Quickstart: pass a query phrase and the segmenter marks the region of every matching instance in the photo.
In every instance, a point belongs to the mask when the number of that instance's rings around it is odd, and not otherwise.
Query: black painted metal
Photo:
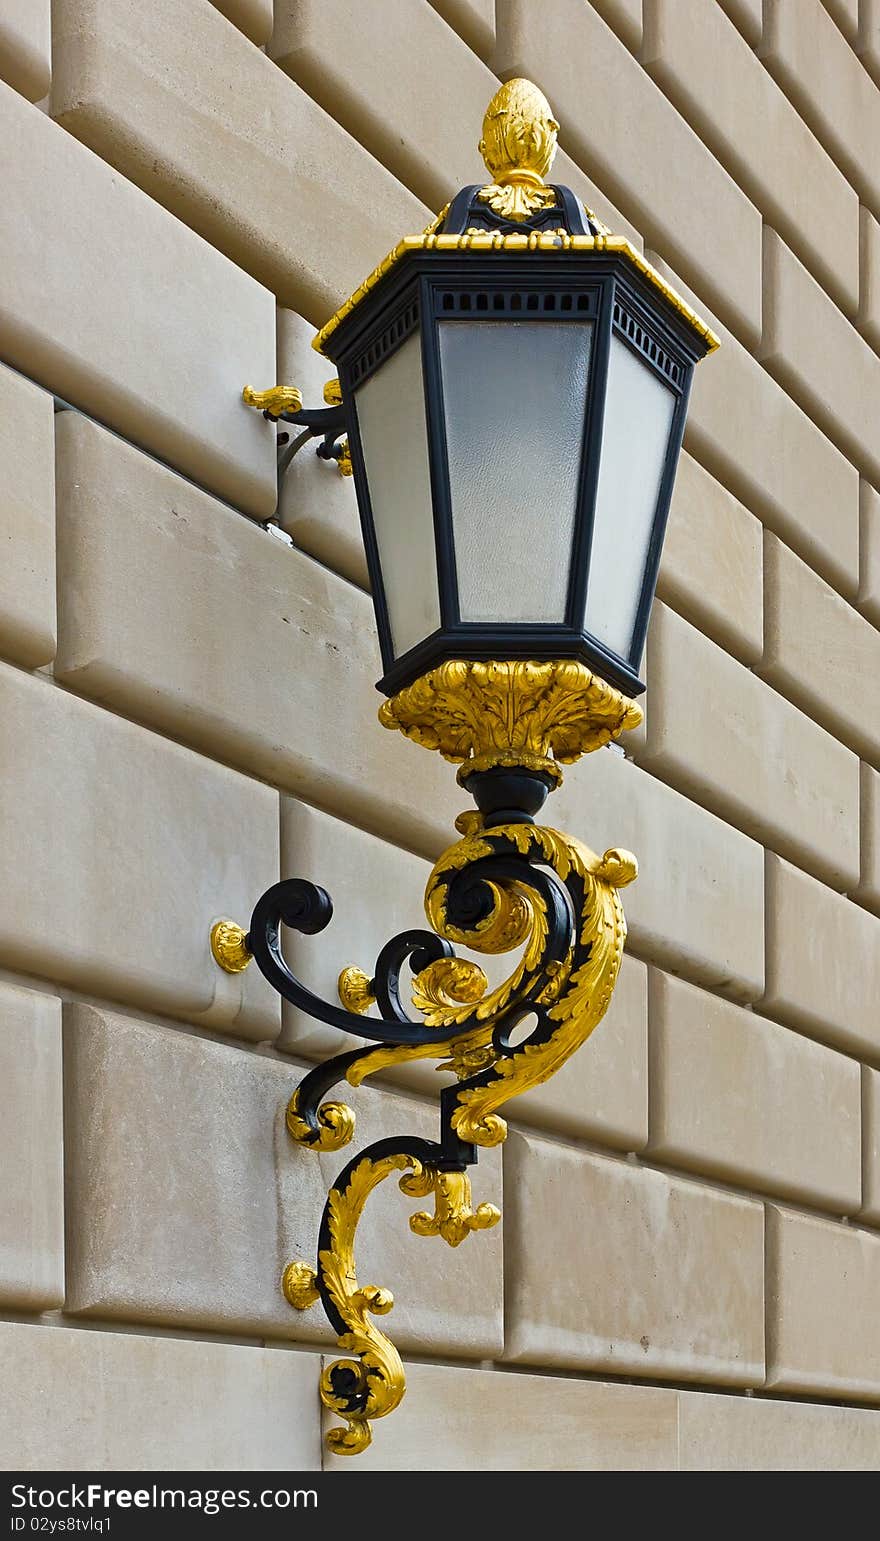
[[[305,430],[289,445],[285,434],[278,436],[279,449],[278,464],[279,478],[283,476],[292,460],[302,447],[312,438],[321,438],[316,448],[317,455],[324,460],[339,460],[343,452],[341,440],[346,431],[346,415],[342,406],[320,408],[303,408],[298,411],[286,411],[276,414],[264,409],[263,417],[272,422],[284,421],[301,427]]]
[[[352,1068],[372,1055],[376,1045],[419,1045],[451,1042],[481,1025],[475,1010],[455,1028],[432,1028],[408,1016],[400,999],[400,972],[407,961],[416,973],[438,959],[454,955],[450,944],[431,931],[405,931],[385,945],[378,958],[372,986],[383,1015],[379,1020],[345,1010],[318,997],[293,975],[281,954],[280,925],[313,935],[325,929],[334,911],[327,890],[305,880],[287,879],[267,890],[255,906],[247,944],[263,975],[283,997],[314,1017],[371,1043],[330,1059],[310,1072],[299,1085],[296,1110],[316,1141],[322,1129],[317,1113],[323,1098]],[[575,940],[575,912],[568,886],[543,864],[539,854],[522,855],[510,839],[488,827],[484,837],[491,854],[442,874],[438,881],[445,892],[446,919],[451,927],[471,931],[490,915],[494,905],[493,885],[516,885],[533,890],[547,918],[547,935],[539,967],[526,974],[517,990],[512,992],[498,1023],[498,1047],[502,1054],[514,1028],[526,1015],[542,1013],[534,1003],[546,985],[546,965],[565,961]],[[441,1142],[436,1154],[446,1163],[475,1162],[475,1149],[459,1140],[451,1128],[452,1104],[441,1097]],[[539,776],[525,771],[508,776],[507,795],[513,799],[517,786],[530,806]],[[514,822],[519,814],[531,823],[529,808],[512,809]]]
[[[705,349],[683,318],[620,253],[608,252],[447,252],[427,250],[407,254],[341,324],[328,344],[338,368],[349,417],[349,436],[384,669],[378,689],[390,696],[446,658],[577,658],[629,696],[644,690],[638,673],[671,494],[692,371]],[[479,320],[503,324],[517,318],[540,322],[593,322],[592,352],[566,610],[558,622],[499,625],[461,621],[447,459],[438,323]],[[403,655],[395,654],[371,509],[369,484],[357,422],[357,389],[390,354],[389,337],[400,327],[402,314],[420,329],[441,627]],[[585,630],[584,617],[594,508],[601,458],[603,415],[612,334],[619,337],[677,398],[633,636],[627,655],[618,655]],[[522,229],[481,206],[481,228]],[[515,412],[516,382],[512,382],[511,411]],[[552,210],[557,229],[561,214]]]

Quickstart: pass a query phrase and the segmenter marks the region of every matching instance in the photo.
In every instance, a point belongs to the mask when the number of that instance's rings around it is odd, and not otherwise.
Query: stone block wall
[[[479,124],[497,80],[524,73],[543,87],[563,127],[555,174],[652,259],[719,329],[724,346],[699,368],[647,653],[647,723],[623,757],[606,749],[568,771],[551,820],[596,847],[631,847],[643,870],[627,896],[629,951],[607,1022],[558,1078],[511,1107],[512,1137],[475,1170],[475,1195],[503,1208],[502,1226],[454,1251],[411,1234],[397,1188],[376,1196],[363,1234],[361,1270],[397,1296],[389,1328],[408,1359],[408,1396],[358,1463],[363,1469],[874,1468],[880,1466],[880,494],[880,4],[871,0],[278,0],[92,0],[0,0],[0,1140],[5,1178],[0,1199],[0,1465],[27,1468],[318,1468],[322,1458],[317,1376],[331,1337],[318,1311],[295,1315],[278,1291],[284,1262],[312,1253],[323,1195],[343,1160],[295,1149],[282,1110],[307,1064],[339,1047],[338,1036],[284,1008],[255,971],[223,976],[207,949],[213,920],[239,917],[278,876],[303,874],[333,891],[337,917],[322,938],[296,938],[291,961],[324,993],[346,962],[369,966],[388,935],[420,920],[423,883],[464,802],[449,767],[376,723],[378,656],[352,487],[310,454],[298,458],[277,503],[273,428],[240,405],[241,385],[292,381],[316,398],[329,372],[308,348],[313,331],[403,233],[417,232],[458,185],[477,179]],[[435,1077],[421,1068],[352,1094],[362,1143],[406,1128],[430,1135]],[[290,547],[263,528],[276,510]]]

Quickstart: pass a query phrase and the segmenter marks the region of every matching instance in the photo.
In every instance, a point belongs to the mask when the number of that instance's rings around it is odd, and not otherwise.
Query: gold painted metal
[[[626,927],[619,891],[637,876],[637,860],[627,852],[611,848],[601,856],[555,829],[521,822],[485,828],[481,813],[468,812],[455,821],[461,837],[437,862],[428,880],[424,906],[435,933],[445,941],[484,955],[518,953],[507,979],[493,989],[476,960],[453,956],[437,958],[413,977],[412,1001],[432,1035],[426,1043],[369,1046],[349,1058],[344,1077],[352,1087],[388,1067],[430,1058],[450,1077],[443,1116],[464,1144],[493,1147],[506,1138],[505,1104],[551,1077],[594,1031],[608,1007],[621,964]],[[562,766],[612,741],[642,721],[642,708],[576,661],[448,661],[421,677],[381,706],[379,721],[459,765],[458,780],[499,765],[541,771],[558,785]],[[405,1392],[400,1354],[372,1319],[391,1310],[394,1301],[387,1289],[357,1283],[355,1234],[369,1196],[392,1172],[402,1173],[398,1185],[408,1197],[433,1196],[434,1207],[411,1215],[411,1230],[458,1246],[470,1233],[497,1225],[501,1214],[493,1204],[474,1204],[466,1171],[439,1170],[406,1146],[390,1151],[352,1159],[328,1198],[315,1270],[304,1261],[288,1264],[282,1285],[287,1299],[299,1310],[321,1299],[349,1357],[328,1365],[320,1380],[321,1401],[345,1420],[326,1439],[336,1454],[356,1454],[371,1442],[371,1422],[395,1410]],[[336,330],[396,265],[415,252],[617,254],[638,271],[713,349],[719,338],[634,247],[589,215],[598,233],[571,236],[562,228],[508,232],[471,229],[460,235],[442,233],[445,209],[419,235],[403,238],[315,336],[312,346],[324,353]],[[555,153],[558,125],[543,94],[529,82],[515,79],[500,87],[486,111],[480,148],[492,180],[478,195],[489,209],[519,223],[556,199],[544,182]],[[317,1108],[318,1132],[300,1113],[296,1091],[287,1109],[287,1127],[294,1141],[319,1151],[338,1151],[354,1138],[355,1113],[336,1099]],[[482,878],[492,905],[470,924],[454,923],[447,911],[450,876],[499,855],[504,858],[499,879]],[[339,998],[349,1011],[363,1015],[375,1002],[372,979],[364,970],[349,966],[339,977]],[[561,900],[530,872],[548,868],[565,888],[576,919],[570,943],[548,906]],[[503,1020],[523,1020],[535,1009],[539,1026],[515,1045],[496,1032]],[[324,400],[338,404],[338,382],[328,382]],[[511,849],[524,858],[522,879],[511,862]]]
[[[243,972],[250,964],[252,956],[246,945],[246,930],[231,920],[220,920],[213,925],[210,934],[210,948],[215,961],[225,972],[232,974]]]
[[[352,477],[353,471],[349,442],[346,436],[341,443],[341,452],[336,462],[338,473],[344,477]]]
[[[337,986],[338,995],[341,1003],[346,1009],[357,1014],[364,1014],[375,1002],[376,997],[372,990],[372,982],[369,976],[359,968],[352,966],[344,969],[339,976]]]
[[[321,1298],[316,1284],[317,1276],[315,1269],[305,1262],[296,1261],[288,1264],[282,1276],[282,1290],[290,1305],[300,1311],[308,1309]]]
[[[294,386],[280,384],[262,391],[257,391],[249,386],[242,387],[242,399],[245,404],[257,410],[269,412],[271,416],[278,417],[284,411],[300,411],[303,405],[301,392]]]
[[[618,890],[637,877],[637,862],[629,852],[612,849],[600,856],[555,829],[512,823],[485,830],[480,813],[470,812],[456,820],[463,836],[439,860],[429,876],[424,905],[432,927],[443,939],[487,955],[522,949],[519,961],[503,984],[491,990],[479,964],[460,958],[438,959],[413,980],[413,1003],[437,1033],[437,1041],[412,1046],[386,1045],[365,1053],[347,1070],[347,1081],[354,1086],[386,1067],[428,1057],[460,1080],[451,1124],[461,1139],[483,1147],[496,1146],[506,1138],[507,1125],[499,1110],[511,1099],[549,1079],[590,1036],[607,1010],[619,971],[627,928]],[[423,1209],[410,1218],[411,1229],[420,1236],[440,1236],[452,1246],[498,1223],[501,1214],[492,1203],[473,1207],[468,1174],[438,1170],[400,1152],[375,1160],[361,1159],[328,1201],[328,1246],[319,1251],[319,1271],[330,1302],[346,1328],[337,1342],[357,1358],[338,1360],[324,1371],[319,1385],[324,1406],[344,1416],[347,1426],[331,1429],[326,1442],[336,1454],[358,1454],[371,1442],[370,1422],[395,1410],[405,1393],[405,1378],[399,1353],[369,1318],[393,1308],[389,1291],[358,1284],[354,1256],[355,1233],[369,1195],[391,1172],[404,1170],[399,1186],[407,1196],[434,1195],[434,1214]],[[494,908],[469,928],[453,925],[446,914],[446,876],[490,856],[498,838],[549,867],[563,883],[574,878],[582,897],[575,944],[564,961],[546,957],[549,918],[537,890],[513,880],[489,884]],[[534,980],[532,1000],[547,1009],[552,1031],[543,1041],[522,1043],[503,1053],[494,1048],[493,1033],[500,1016],[527,979]],[[317,1112],[322,1128],[335,1130],[333,1146],[313,1143],[306,1125],[296,1116],[294,1093],[287,1124],[293,1138],[319,1149],[340,1148],[354,1133],[354,1114],[342,1104],[328,1101]],[[284,1273],[284,1292],[293,1305],[302,1310],[317,1298],[316,1274],[307,1263],[293,1263]],[[363,970],[349,969],[341,977],[341,998],[367,1002],[369,980]],[[350,1398],[334,1392],[333,1371],[351,1372],[364,1399],[362,1410],[352,1415]],[[443,1032],[475,1014],[475,1029],[453,1041]]]
[[[554,192],[543,183],[554,157],[559,126],[544,95],[529,81],[517,78],[502,85],[488,106],[479,148],[493,181],[478,194],[493,211],[515,221],[524,220],[540,208],[552,205]],[[616,236],[587,208],[588,217],[600,228],[596,236],[570,235],[562,229],[508,234],[472,229],[460,235],[438,233],[447,211],[445,207],[420,235],[404,236],[315,335],[312,345],[321,354],[337,328],[407,254],[420,251],[526,252],[533,251],[617,253],[630,263],[701,336],[710,352],[719,345],[719,338],[656,269],[623,237]]]
[[[325,404],[329,406],[342,406],[342,395],[340,383],[337,377],[325,383],[322,394]]]
[[[330,1303],[347,1327],[338,1338],[338,1346],[358,1357],[337,1360],[325,1367],[319,1383],[322,1404],[345,1418],[347,1426],[331,1428],[325,1440],[334,1454],[359,1454],[372,1442],[371,1422],[395,1410],[405,1393],[405,1378],[401,1358],[391,1341],[369,1318],[389,1313],[394,1304],[391,1291],[374,1285],[360,1286],[357,1280],[354,1246],[357,1227],[370,1194],[394,1171],[409,1173],[399,1180],[400,1189],[409,1196],[435,1195],[435,1214],[420,1211],[411,1217],[411,1229],[421,1236],[441,1235],[451,1247],[459,1245],[472,1231],[488,1229],[500,1220],[500,1211],[489,1203],[472,1207],[470,1183],[466,1173],[445,1173],[426,1166],[415,1156],[399,1152],[375,1160],[365,1156],[349,1173],[345,1186],[330,1190],[326,1223],[330,1246],[319,1251],[321,1278]],[[318,1297],[315,1271],[305,1262],[294,1262],[285,1269],[282,1285],[286,1297],[296,1309],[307,1309]],[[333,1388],[336,1371],[350,1372],[365,1403],[356,1415]]]
[[[286,1126],[291,1137],[298,1143],[306,1144],[312,1149],[320,1153],[337,1152],[350,1142],[354,1134],[356,1121],[354,1111],[345,1104],[337,1101],[328,1101],[319,1108],[318,1117],[321,1127],[318,1137],[314,1136],[306,1121],[301,1118],[298,1109],[298,1088],[290,1098],[286,1112]]]
[[[447,1172],[425,1167],[400,1179],[399,1186],[406,1195],[422,1197],[433,1193],[435,1204],[434,1215],[424,1210],[410,1216],[410,1228],[417,1235],[428,1237],[439,1235],[451,1246],[456,1247],[474,1231],[489,1229],[501,1220],[501,1212],[494,1204],[482,1203],[473,1210],[470,1178],[467,1172],[455,1171]]]
[[[502,85],[491,100],[484,117],[482,137],[478,148],[493,181],[477,197],[504,218],[514,221],[526,220],[540,208],[553,206],[556,196],[554,190],[546,187],[544,180],[555,156],[559,126],[546,99],[536,86],[524,79],[513,79]]]
[[[601,232],[596,236],[570,235],[563,231],[507,234],[473,230],[460,235],[437,234],[432,230],[424,235],[404,237],[313,338],[312,347],[323,354],[327,343],[340,324],[375,287],[388,272],[410,252],[423,250],[492,252],[507,251],[606,252],[620,254],[635,267],[704,340],[710,353],[719,346],[720,340],[715,332],[626,238]]]
[[[458,777],[460,784],[472,773],[501,765],[517,765],[546,772],[558,786],[562,778],[560,763],[570,763],[611,741],[643,720],[642,708],[575,660],[478,662],[452,659],[430,671],[384,703],[379,712],[380,722],[461,765]]]

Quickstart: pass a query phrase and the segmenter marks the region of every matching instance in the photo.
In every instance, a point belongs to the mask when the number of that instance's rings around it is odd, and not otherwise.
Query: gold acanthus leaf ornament
[[[479,150],[493,181],[477,195],[498,215],[515,222],[524,221],[541,208],[552,206],[557,199],[554,190],[545,186],[544,180],[554,159],[559,126],[543,93],[530,81],[517,77],[503,84],[492,98],[485,115]]]
[[[636,877],[637,863],[629,853],[612,849],[600,856],[555,829],[515,822],[485,827],[478,814],[462,821],[463,837],[440,857],[429,877],[424,905],[434,932],[445,941],[490,955],[521,948],[519,959],[506,981],[492,990],[477,963],[452,956],[434,959],[413,978],[413,1000],[437,1035],[427,1042],[370,1046],[345,1059],[344,1078],[354,1086],[383,1068],[432,1057],[459,1079],[445,1091],[445,1118],[457,1139],[479,1147],[497,1146],[508,1134],[503,1105],[551,1077],[594,1031],[608,1007],[622,958],[626,927],[618,890]],[[320,1379],[323,1404],[343,1417],[346,1426],[330,1430],[327,1443],[338,1454],[357,1454],[369,1445],[371,1421],[396,1409],[405,1393],[404,1369],[396,1349],[371,1318],[392,1308],[388,1290],[358,1284],[354,1258],[355,1232],[369,1194],[393,1171],[403,1172],[400,1188],[411,1197],[434,1194],[434,1212],[418,1211],[409,1222],[416,1235],[441,1237],[451,1246],[499,1222],[494,1204],[473,1205],[467,1172],[428,1159],[419,1141],[385,1141],[353,1158],[328,1195],[315,1270],[302,1261],[287,1266],[282,1284],[287,1300],[299,1310],[321,1298],[342,1350],[353,1356],[330,1363]],[[354,1113],[337,1101],[322,1102],[311,1122],[301,1115],[296,1092],[287,1111],[292,1138],[317,1150],[339,1149],[354,1133]],[[485,900],[468,921],[454,896],[476,866]],[[363,1001],[370,985],[364,971],[348,970],[353,1000]],[[504,1029],[532,1016],[536,1024],[524,1040],[513,1045]],[[560,934],[558,919],[561,886],[572,923]]]
[[[284,411],[295,412],[301,411],[303,405],[301,392],[294,386],[280,384],[259,392],[248,385],[242,388],[242,400],[246,405],[257,410],[268,412],[271,417],[278,417]]]
[[[379,710],[380,723],[462,765],[458,778],[462,784],[470,774],[503,764],[547,772],[557,786],[563,777],[558,763],[569,763],[617,738],[621,732],[638,726],[644,716],[640,706],[574,660],[532,661],[489,661],[450,660],[425,674],[384,703]]]
[[[371,1443],[371,1420],[388,1415],[398,1406],[406,1390],[401,1358],[391,1341],[370,1319],[393,1309],[393,1293],[382,1287],[358,1284],[354,1248],[357,1228],[370,1194],[395,1170],[409,1172],[400,1179],[399,1188],[409,1196],[435,1195],[435,1214],[422,1211],[411,1216],[411,1229],[421,1236],[439,1236],[456,1247],[472,1232],[490,1228],[499,1222],[501,1212],[491,1203],[472,1207],[470,1180],[465,1172],[449,1173],[432,1168],[402,1148],[374,1159],[368,1153],[351,1163],[329,1194],[322,1233],[328,1244],[319,1250],[317,1271],[301,1260],[287,1264],[282,1281],[284,1295],[295,1309],[306,1310],[323,1294],[331,1317],[343,1328],[337,1339],[339,1347],[358,1357],[335,1360],[324,1369],[319,1385],[322,1404],[345,1419],[345,1426],[330,1429],[326,1444],[335,1454],[359,1454]]]

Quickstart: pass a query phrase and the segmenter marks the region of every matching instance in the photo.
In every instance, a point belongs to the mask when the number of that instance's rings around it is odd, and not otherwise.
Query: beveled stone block
[[[846,596],[855,597],[859,579],[859,491],[857,470],[784,389],[724,327],[720,328],[700,297],[687,288],[655,252],[648,252],[651,261],[720,334],[722,346],[696,370],[684,442],[706,468],[743,501],[759,519]]]
[[[653,969],[650,976],[649,1017],[651,1053],[650,1158],[749,1187],[799,1198],[814,1206],[852,1214],[861,1203],[860,1070],[856,1062],[781,1026]]]
[[[51,77],[51,0],[0,0],[0,77],[30,101],[38,101],[48,93]]]
[[[771,1204],[767,1213],[767,1388],[798,1394],[810,1392],[838,1399],[876,1401],[880,1387],[880,1333],[877,1329],[874,1303],[880,1283],[880,1237],[863,1229],[795,1213]]]
[[[221,972],[209,952],[209,932],[214,920],[243,915],[278,873],[277,793],[82,700],[41,678],[0,665],[0,715],[4,724],[4,773],[0,783],[0,850],[3,854],[0,888],[0,966],[258,1041],[276,1037],[279,1027],[278,998],[254,967],[234,977]]]
[[[763,850],[759,844],[608,748],[592,753],[567,772],[563,788],[555,794],[548,822],[583,839],[595,852],[618,846],[634,852],[640,864],[639,878],[623,894],[631,948],[639,956],[739,999],[754,999],[763,989]]]
[[[773,535],[765,531],[764,554],[765,592],[765,648],[760,671],[763,677],[846,744],[880,762],[880,632]],[[809,615],[809,628],[804,626],[804,617]]]
[[[641,55],[644,65],[678,105],[711,150],[770,221],[802,256],[838,303],[852,313],[858,304],[858,196],[826,150],[827,134],[815,137],[796,107],[717,4],[707,5],[701,0],[644,0],[645,39]],[[834,209],[833,222],[818,231],[814,213],[817,196],[826,210]],[[763,49],[773,28],[772,5],[765,19]]]
[[[762,529],[759,520],[685,451],[680,458],[657,586],[657,596],[746,664],[761,658],[763,642]]]
[[[404,234],[422,231],[431,213],[212,5],[182,0],[57,0],[55,7],[56,66],[51,101],[52,115],[69,131],[268,288],[281,302],[320,326]],[[234,407],[274,442],[274,430],[240,405],[241,385],[268,386],[274,369],[270,345],[236,372],[226,416]],[[227,351],[230,318],[223,294],[215,292],[206,308],[222,322]],[[214,413],[205,435],[222,445],[223,421]],[[364,61],[361,43],[353,49],[348,35],[345,52]],[[204,394],[206,365],[201,365],[197,383]],[[209,262],[218,271],[225,267],[215,255]],[[230,358],[220,345],[214,357]]]
[[[853,462],[875,480],[880,479],[880,452],[876,445],[875,427],[880,408],[880,358],[773,230],[764,228],[764,331],[759,355],[766,367]]]
[[[318,1470],[321,1464],[320,1423],[316,1389],[319,1355],[129,1333],[49,1327],[5,1322],[0,1323],[0,1383],[4,1415],[0,1420],[0,1463],[4,1469],[46,1473],[47,1450],[59,1468],[69,1472],[180,1471],[204,1472]]]
[[[0,85],[0,180],[3,186],[4,216],[0,230],[0,352],[5,361],[256,517],[268,518],[276,503],[274,430],[239,399],[244,382],[267,379],[274,371],[274,304],[271,294],[84,147],[45,113]],[[211,7],[203,4],[189,16],[205,14],[258,59],[262,57]],[[191,30],[184,27],[173,36],[178,46]],[[133,58],[130,36],[125,51]]]
[[[62,1305],[64,1297],[63,1131],[61,1041],[61,1005],[58,998],[0,983],[0,1159],[7,1178],[0,1188],[0,1301],[5,1309],[36,1312]]]
[[[877,1001],[880,997],[880,919],[768,852],[767,857],[766,917],[767,939],[766,990],[761,1009],[850,1054],[876,1056],[880,1035]]]
[[[430,855],[449,843],[455,814],[466,800],[446,762],[378,725],[375,682],[381,670],[370,599],[343,580],[80,416],[65,413],[58,425],[60,644],[55,672],[67,685],[162,731]],[[246,922],[259,889],[250,891],[240,917]],[[133,585],[137,586],[138,606],[127,602]]]
[[[22,376],[0,366],[0,604],[0,654],[30,669],[50,663],[55,651],[55,535],[54,414],[52,398]]]
[[[343,1152],[324,1156],[292,1143],[283,1122],[287,1102],[306,1067],[79,1005],[70,1009],[65,1026],[67,1094],[67,1203],[71,1219],[67,1309],[74,1314],[333,1344],[335,1338],[319,1306],[301,1314],[288,1305],[279,1288],[283,1268],[295,1258],[313,1263],[326,1190],[358,1148],[391,1135],[436,1138],[437,1116],[431,1106],[367,1085],[341,1092],[359,1120],[353,1144]],[[439,1352],[481,1358],[501,1353],[501,1229],[474,1234],[459,1250],[448,1250],[443,1239],[417,1237],[408,1229],[408,1216],[426,1203],[401,1196],[394,1174],[371,1196],[355,1256],[361,1282],[391,1287],[397,1297],[390,1333],[394,1342],[420,1353]],[[488,1200],[503,1208],[500,1153],[490,1151],[473,1174],[475,1201]]]
[[[632,1164],[516,1133],[504,1147],[507,1213],[505,1298],[505,1358],[517,1362],[638,1376],[756,1386],[763,1381],[763,1210],[758,1203]]]
[[[880,1465],[880,1412],[791,1401],[691,1393],[678,1394],[680,1467],[681,1471],[836,1471],[877,1470]]]
[[[654,604],[646,659],[652,694],[642,763],[744,830],[842,889],[857,881],[859,866],[859,766],[857,756],[818,724],[661,603]],[[779,610],[770,608],[771,625]]]
[[[324,1468],[335,1471],[576,1471],[671,1470],[677,1460],[676,1393],[662,1388],[609,1384],[600,1382],[413,1363],[406,1365],[407,1393],[400,1414],[374,1423],[372,1446],[355,1460],[325,1455]]]

